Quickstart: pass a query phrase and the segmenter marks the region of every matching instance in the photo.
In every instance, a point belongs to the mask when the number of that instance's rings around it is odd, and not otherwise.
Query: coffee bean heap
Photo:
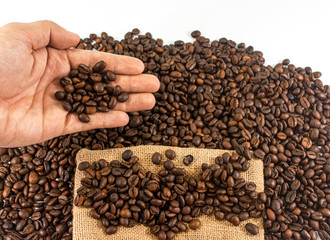
[[[240,171],[246,171],[250,165],[246,158],[237,154],[231,156],[227,153],[217,157],[212,165],[203,164],[200,179],[196,179],[192,177],[185,178],[185,169],[175,167],[173,160],[176,155],[174,151],[169,149],[164,152],[168,159],[163,164],[164,168],[157,173],[145,172],[138,161],[138,157],[134,156],[131,150],[124,151],[122,157],[125,162],[114,160],[109,163],[102,159],[95,163],[81,162],[78,167],[79,171],[84,171],[85,176],[81,181],[82,186],[78,189],[74,204],[78,206],[91,207],[90,216],[101,221],[107,234],[115,234],[118,226],[132,227],[139,223],[150,227],[151,233],[155,234],[160,240],[173,239],[177,233],[188,230],[186,224],[193,230],[199,229],[201,222],[196,218],[203,214],[209,215],[215,214],[216,219],[221,220],[226,219],[236,226],[242,221],[246,220],[250,217],[259,217],[265,208],[266,195],[264,193],[256,194],[256,184],[251,182],[247,183],[240,176]],[[247,225],[247,231],[254,235],[258,233],[258,227]],[[158,152],[152,156],[158,156]]]
[[[330,111],[330,87],[322,84],[320,72],[313,72],[310,67],[297,67],[287,59],[273,67],[264,65],[263,54],[252,47],[223,38],[212,41],[202,36],[198,31],[192,36],[196,38],[192,44],[177,40],[174,44],[164,45],[162,39],[154,39],[149,32],[142,36],[137,28],[132,30],[121,40],[117,40],[103,32],[100,37],[92,33],[88,38],[82,39],[76,48],[94,50],[136,57],[145,63],[145,73],[153,74],[161,80],[160,90],[153,95],[157,98],[156,105],[152,110],[130,113],[130,121],[127,126],[113,129],[99,129],[58,137],[42,143],[13,149],[0,149],[0,235],[13,239],[21,239],[30,234],[31,240],[42,236],[46,239],[71,239],[72,233],[71,212],[65,210],[72,207],[72,194],[76,153],[80,148],[101,149],[153,144],[173,146],[227,149],[234,149],[233,141],[254,151],[257,156],[263,158],[264,164],[266,203],[266,210],[274,212],[264,216],[266,240],[291,239],[316,239],[316,231],[322,240],[329,239],[330,231],[330,189],[329,185],[330,167],[329,153],[330,147],[329,121]],[[21,189],[15,190],[12,185],[25,178],[25,172],[35,171],[38,175],[39,192],[34,193],[29,183],[25,188],[33,193],[23,194]],[[40,216],[39,220],[31,217],[25,222],[17,213],[17,207],[23,202],[29,202]],[[58,199],[48,202],[55,197],[50,192],[67,197],[69,201],[60,203]],[[45,200],[36,201],[33,196],[38,193],[44,194]],[[57,225],[65,226],[63,232]],[[24,236],[22,230],[28,225]]]
[[[123,102],[127,101],[129,96],[127,92],[122,91],[121,87],[117,85],[113,87],[108,86],[109,83],[116,80],[116,76],[112,71],[108,70],[105,72],[101,72],[105,69],[106,65],[105,61],[100,61],[92,67],[89,67],[83,64],[80,64],[77,69],[71,71],[68,76],[61,78],[60,84],[64,89],[64,91],[58,91],[54,94],[56,98],[61,101],[64,109],[69,112],[76,112],[78,115],[78,119],[82,122],[87,123],[91,120],[88,115],[98,112],[107,112],[111,109],[115,108],[118,102]]]

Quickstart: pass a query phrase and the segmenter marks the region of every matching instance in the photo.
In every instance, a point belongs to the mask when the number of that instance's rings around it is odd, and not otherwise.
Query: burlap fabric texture
[[[152,164],[151,157],[154,152],[158,152],[162,154],[163,160],[166,159],[165,154],[165,150],[172,149],[176,152],[177,157],[173,160],[176,167],[185,167],[187,174],[197,177],[201,172],[201,164],[206,163],[213,164],[215,157],[219,156],[226,152],[233,153],[233,151],[209,149],[188,148],[184,148],[161,146],[138,146],[136,147],[92,151],[83,149],[78,152],[76,160],[78,164],[83,161],[87,161],[91,163],[100,159],[104,159],[110,162],[112,160],[118,160],[122,161],[121,155],[124,150],[131,149],[134,155],[138,156],[143,169],[156,173],[163,167]],[[214,216],[208,216],[202,215],[200,218],[202,225],[200,229],[194,231],[190,229],[186,232],[178,234],[175,239],[198,240],[264,240],[264,235],[263,222],[262,218],[246,220],[236,227],[227,221],[217,221]],[[94,219],[89,216],[89,211],[92,209],[73,206],[73,240],[105,240],[109,239],[116,240],[139,240],[158,239],[151,234],[149,228],[140,224],[131,228],[119,227],[117,233],[113,235],[107,235],[100,221]],[[250,169],[246,172],[241,172],[241,177],[250,182],[254,182],[257,186],[257,192],[264,191],[263,164],[261,160],[252,159]],[[253,223],[259,227],[259,234],[255,236],[251,235],[245,229],[245,223]],[[76,191],[81,185],[81,180],[83,177],[83,173],[77,169],[75,176],[75,183],[74,196],[76,196]],[[194,161],[189,167],[185,166],[182,161],[183,157],[190,154],[194,156]]]

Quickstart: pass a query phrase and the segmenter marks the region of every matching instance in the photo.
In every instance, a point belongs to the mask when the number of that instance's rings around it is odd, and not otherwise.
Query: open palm
[[[21,23],[13,23],[0,28],[0,147],[16,147],[40,142],[60,135],[97,128],[108,128],[122,126],[128,124],[128,116],[125,112],[151,109],[154,105],[155,99],[151,93],[157,91],[159,87],[159,82],[157,78],[151,75],[141,74],[144,69],[143,63],[138,59],[106,53],[85,50],[69,49],[79,42],[79,36],[64,29],[52,22],[45,21],[27,24]],[[71,68],[75,68],[81,63],[92,65],[101,60],[107,62],[107,68],[118,74],[117,79],[113,84],[120,84],[123,90],[129,92],[130,96],[127,102],[118,104],[114,110],[107,113],[97,113],[92,115],[90,123],[81,123],[76,116],[64,110],[61,103],[55,99],[54,93],[61,89],[58,79],[68,74]]]

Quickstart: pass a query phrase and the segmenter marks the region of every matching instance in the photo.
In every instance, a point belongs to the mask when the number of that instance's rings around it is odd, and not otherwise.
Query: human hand
[[[152,93],[159,89],[159,80],[154,76],[142,73],[145,67],[139,59],[107,53],[69,48],[77,45],[80,39],[78,35],[67,31],[53,22],[47,21],[41,21],[32,23],[11,23],[0,28],[0,147],[15,147],[33,144],[47,140],[60,135],[97,128],[112,128],[126,125],[130,121],[126,112],[151,109],[156,104]],[[124,91],[132,93],[126,103],[118,103],[115,109],[107,113],[96,113],[92,115],[90,123],[81,123],[75,114],[70,114],[62,108],[62,103],[55,99],[54,93],[60,89],[59,78],[68,74],[71,68],[76,68],[81,63],[91,66],[101,60],[105,61],[108,69],[114,71],[117,75],[117,79],[113,84],[120,85]]]

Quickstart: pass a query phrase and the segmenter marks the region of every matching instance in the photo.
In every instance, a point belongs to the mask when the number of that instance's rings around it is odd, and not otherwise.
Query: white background
[[[273,65],[288,57],[294,65],[302,67],[310,66],[315,71],[319,71],[323,73],[322,79],[324,83],[330,84],[330,26],[330,1],[324,0],[282,0],[270,1],[244,0],[240,1],[236,0],[215,1],[201,0],[182,1],[178,0],[158,1],[137,0],[133,1],[127,0],[106,1],[100,0],[84,0],[74,1],[70,0],[38,1],[30,0],[26,1],[6,0],[1,2],[0,13],[0,26],[14,21],[27,22],[46,19],[54,21],[71,31],[78,33],[83,38],[88,36],[90,32],[100,33],[104,30],[116,38],[122,39],[125,33],[137,26],[143,33],[151,32],[155,38],[162,38],[165,43],[171,43],[175,40],[191,41],[190,32],[197,29],[201,31],[203,35],[213,40],[223,37],[234,40],[238,43],[243,42],[263,52],[266,60],[266,64]]]

